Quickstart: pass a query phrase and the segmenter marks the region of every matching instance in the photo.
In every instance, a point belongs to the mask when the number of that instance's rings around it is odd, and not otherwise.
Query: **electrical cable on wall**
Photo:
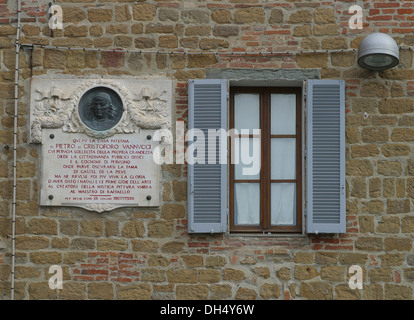
[[[213,52],[209,51],[171,51],[149,50],[135,50],[95,48],[76,47],[58,46],[48,45],[26,44],[22,44],[21,47],[50,49],[59,50],[68,50],[77,51],[81,50],[86,51],[109,52],[125,53],[154,54],[170,54],[199,55],[203,54],[208,55],[208,54],[219,55],[236,55],[240,56],[253,55],[291,55],[303,53],[320,53],[343,52],[349,52],[351,51],[356,52],[356,49],[346,49],[324,50],[311,50],[289,51],[261,51],[253,52],[243,51],[245,52],[238,51],[234,52],[222,51],[217,51]]]
[[[11,286],[11,300],[14,300],[15,272],[15,235],[16,213],[16,205],[17,183],[17,135],[18,99],[18,92],[19,70],[19,52],[21,46],[19,42],[20,38],[21,18],[21,0],[18,0],[17,5],[17,26],[15,46],[15,72],[14,95],[14,130],[13,139],[14,143],[13,150],[13,189],[12,212],[12,247]]]
[[[171,51],[149,50],[135,50],[117,49],[93,48],[79,47],[57,46],[49,45],[27,44],[21,44],[20,47],[33,48],[37,48],[58,50],[87,51],[107,52],[128,53],[151,54],[174,54],[195,55],[210,54],[216,55],[237,56],[260,55],[291,55],[307,53],[323,53],[346,52],[357,52],[357,49],[353,48],[349,49],[333,49],[310,50],[288,51],[258,51],[254,52],[244,51],[198,51]],[[406,46],[399,46],[399,49],[412,49],[412,47]]]

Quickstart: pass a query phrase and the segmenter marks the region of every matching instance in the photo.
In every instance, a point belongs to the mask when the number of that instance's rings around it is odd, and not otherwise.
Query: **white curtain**
[[[293,183],[271,183],[271,225],[292,225],[296,223],[296,185]]]
[[[271,138],[271,179],[296,179],[296,139],[292,138]]]
[[[271,183],[271,225],[292,225],[296,223],[296,183]],[[271,138],[271,179],[277,180],[292,179],[296,179],[296,138]],[[292,134],[296,134],[296,94],[271,94],[271,134],[277,134],[281,135]]]
[[[271,219],[272,225],[291,225],[295,223],[296,209],[296,192],[294,183],[271,183]],[[296,179],[296,143],[295,139],[287,138],[275,138],[271,140],[271,178],[276,180],[281,179]]]
[[[256,183],[235,183],[234,195],[235,213],[235,225],[258,225],[260,221],[260,184]],[[242,129],[249,129],[251,135],[254,129],[260,129],[260,111],[259,94],[235,94],[235,127],[240,135]],[[260,144],[253,144],[253,139],[235,139],[236,147],[234,151],[238,156],[238,164],[235,165],[235,179],[260,179],[260,171],[249,174],[243,174],[243,168],[250,168],[260,160]],[[249,153],[248,158],[244,154],[244,159],[251,160],[251,163],[243,163],[241,156],[241,151]]]
[[[261,142],[259,138],[245,138],[234,138],[234,152],[236,156],[234,165],[235,171],[235,179],[260,180],[261,156]]]
[[[271,94],[271,134],[296,134],[296,94]]]
[[[235,94],[234,100],[235,108],[235,129],[239,129],[239,134],[241,129],[260,129],[260,105],[259,94]]]
[[[260,184],[256,183],[235,183],[234,201],[235,207],[234,209],[235,213],[235,225],[259,225],[260,221]]]

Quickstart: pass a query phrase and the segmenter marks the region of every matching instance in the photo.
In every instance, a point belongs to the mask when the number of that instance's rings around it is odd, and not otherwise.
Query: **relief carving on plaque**
[[[41,143],[41,134],[42,128],[61,128],[66,132],[82,132],[91,137],[100,139],[109,137],[117,133],[131,133],[143,129],[170,129],[170,103],[168,99],[169,91],[155,86],[145,85],[145,81],[140,81],[140,89],[136,94],[113,79],[83,80],[80,85],[76,86],[72,92],[65,88],[64,83],[58,88],[53,80],[49,82],[54,85],[48,90],[43,83],[32,91],[32,104],[34,104],[31,114],[31,143]]]

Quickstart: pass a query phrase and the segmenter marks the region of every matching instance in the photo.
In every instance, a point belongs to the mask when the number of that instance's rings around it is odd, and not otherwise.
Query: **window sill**
[[[245,238],[243,237],[250,238],[307,238],[307,234],[303,233],[270,233],[272,234],[264,233],[227,233],[228,238]]]

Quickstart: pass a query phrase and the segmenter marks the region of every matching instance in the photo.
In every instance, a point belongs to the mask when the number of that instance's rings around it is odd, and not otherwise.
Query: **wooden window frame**
[[[229,122],[230,128],[234,128],[235,113],[234,96],[237,93],[255,93],[260,94],[260,106],[259,110],[260,118],[261,140],[261,161],[260,180],[235,180],[234,173],[235,168],[232,160],[230,163],[230,170],[229,179],[230,185],[229,192],[230,232],[235,233],[302,233],[302,203],[303,199],[302,190],[302,95],[301,88],[297,87],[230,87],[230,115]],[[256,183],[260,183],[260,223],[258,226],[246,225],[235,225],[234,208],[234,187],[236,182]],[[296,224],[291,226],[272,226],[270,213],[271,207],[271,183],[296,182]],[[271,138],[296,138],[296,179],[292,180],[271,180],[270,176],[271,168],[270,154]],[[270,98],[272,93],[292,93],[296,95],[296,135],[271,135]],[[231,146],[232,139],[229,140],[229,149],[233,155],[232,144]]]

